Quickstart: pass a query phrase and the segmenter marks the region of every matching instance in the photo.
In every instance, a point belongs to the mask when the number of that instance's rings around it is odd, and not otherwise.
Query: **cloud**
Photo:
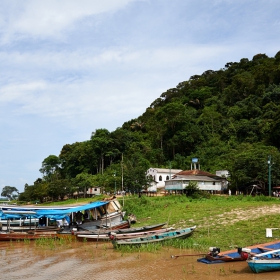
[[[61,32],[66,29],[73,28],[76,22],[84,19],[90,17],[104,13],[111,13],[124,8],[125,8],[129,3],[142,0],[82,0],[78,1],[72,0],[62,0],[58,1],[54,0],[42,1],[33,0],[17,1],[13,1],[11,0],[9,4],[1,3],[0,6],[4,12],[1,13],[3,17],[0,23],[1,32],[4,34],[4,41],[6,42],[12,39],[17,39],[27,36],[43,38],[50,37],[56,37],[61,36]]]

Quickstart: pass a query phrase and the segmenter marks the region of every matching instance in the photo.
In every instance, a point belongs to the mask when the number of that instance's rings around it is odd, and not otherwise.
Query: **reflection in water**
[[[59,246],[48,246],[40,244],[36,242],[0,242],[1,262],[1,280],[32,280],[38,279],[46,280],[65,279],[70,280],[80,279],[125,280],[132,279],[143,280],[150,279],[154,280],[185,279],[242,279],[251,280],[280,279],[280,272],[257,274],[252,273],[245,262],[235,262],[223,264],[218,264],[208,265],[197,262],[195,256],[187,257],[171,258],[171,255],[194,253],[194,252],[183,251],[167,248],[155,253],[122,253],[114,250],[110,243],[99,243],[73,242]]]

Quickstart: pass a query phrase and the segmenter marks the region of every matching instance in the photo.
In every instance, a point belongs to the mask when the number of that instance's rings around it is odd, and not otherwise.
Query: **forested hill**
[[[123,129],[138,131],[150,143],[151,149],[146,152],[153,155],[146,157],[156,166],[168,166],[167,161],[172,161],[172,167],[176,168],[189,169],[191,157],[198,157],[203,169],[213,173],[217,170],[226,169],[230,171],[231,179],[236,187],[257,181],[263,188],[268,180],[268,155],[272,155],[273,163],[272,183],[280,184],[278,175],[279,167],[280,127],[280,50],[275,56],[270,58],[264,54],[257,54],[251,60],[244,58],[237,62],[230,62],[218,71],[208,70],[200,75],[194,75],[187,81],[179,83],[177,87],[168,90],[155,100],[142,116],[123,125]]]
[[[150,167],[161,167],[181,169],[190,169],[191,157],[199,158],[201,169],[213,173],[217,170],[228,169],[231,175],[232,189],[256,182],[267,190],[268,174],[268,155],[272,156],[273,163],[271,175],[273,185],[280,185],[280,175],[279,171],[280,157],[280,51],[273,57],[269,57],[264,54],[257,54],[251,60],[244,58],[237,62],[230,62],[218,71],[208,70],[200,75],[194,75],[187,81],[181,82],[176,87],[166,91],[148,107],[144,113],[136,119],[130,120],[111,133],[106,129],[97,129],[87,141],[64,145],[59,156],[51,155],[43,160],[41,171],[44,177],[36,181],[33,186],[26,186],[25,191],[26,196],[30,189],[44,184],[49,196],[56,197],[63,189],[67,194],[78,186],[81,190],[90,185],[100,185],[107,191],[113,190],[116,185],[119,190],[121,185],[126,190],[137,191],[146,184],[145,171]]]

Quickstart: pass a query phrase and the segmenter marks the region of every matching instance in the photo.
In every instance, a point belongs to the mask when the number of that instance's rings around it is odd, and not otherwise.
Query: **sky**
[[[103,128],[113,131],[124,123],[143,114],[153,101],[167,90],[175,87],[181,82],[186,81],[193,75],[199,75],[208,70],[220,70],[229,62],[238,62],[243,58],[252,59],[254,55],[262,52],[272,58],[280,49],[280,0],[98,0],[50,0],[46,1],[30,0],[1,0],[0,5],[0,142],[0,192],[4,186],[14,186],[22,193],[25,183],[30,185],[43,176],[39,171],[45,158],[51,155],[59,155],[63,145],[89,140],[95,129]]]

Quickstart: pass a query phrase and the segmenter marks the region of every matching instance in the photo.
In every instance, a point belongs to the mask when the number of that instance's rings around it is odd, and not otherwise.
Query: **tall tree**
[[[92,146],[94,150],[99,157],[99,171],[103,174],[105,166],[105,156],[106,154],[110,155],[111,150],[112,152],[112,148],[111,144],[113,143],[112,137],[111,139],[110,132],[106,129],[97,129],[96,131],[92,133],[91,140]]]
[[[1,196],[8,197],[10,199],[16,199],[18,197],[19,193],[18,189],[14,187],[10,186],[6,186],[2,189]]]
[[[60,161],[59,157],[58,157],[54,155],[51,155],[49,156],[43,160],[41,169],[40,170],[41,174],[42,172],[43,174],[47,180],[51,180],[51,178],[55,173],[59,171],[61,161]]]

